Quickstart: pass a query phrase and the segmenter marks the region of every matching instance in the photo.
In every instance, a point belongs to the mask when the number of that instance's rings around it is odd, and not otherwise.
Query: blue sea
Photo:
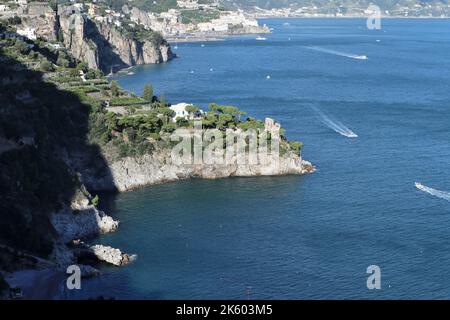
[[[286,130],[288,139],[304,141],[303,156],[317,167],[317,173],[304,176],[233,178],[212,181],[192,180],[150,187],[118,195],[108,213],[121,221],[119,232],[103,236],[93,242],[114,246],[139,256],[136,262],[123,268],[103,267],[103,276],[82,282],[82,291],[68,293],[71,298],[83,298],[100,295],[126,299],[450,299],[450,193],[450,110],[450,20],[382,20],[382,30],[368,30],[364,19],[269,19],[260,21],[274,29],[265,41],[257,41],[255,36],[236,37],[217,42],[172,44],[179,58],[166,64],[134,67],[131,75],[123,74],[117,78],[123,87],[140,95],[145,83],[152,83],[156,94],[173,103],[183,102],[194,103],[205,109],[210,102],[236,106],[257,118],[271,117],[279,121]],[[369,290],[366,284],[369,265],[378,265],[381,271],[381,290]],[[424,192],[415,187],[415,181],[444,192]],[[359,137],[348,138],[350,131]]]

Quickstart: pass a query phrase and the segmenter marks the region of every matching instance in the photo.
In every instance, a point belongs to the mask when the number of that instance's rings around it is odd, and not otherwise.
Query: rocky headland
[[[237,164],[235,160],[233,164],[178,164],[173,161],[170,150],[161,148],[152,153],[139,156],[127,157],[117,160],[111,160],[109,163],[109,171],[107,175],[99,175],[95,176],[89,168],[80,176],[83,182],[90,190],[105,191],[117,190],[121,192],[135,189],[141,187],[192,178],[213,179],[232,177],[267,176],[288,175],[300,175],[314,172],[315,168],[310,162],[303,160],[301,156],[291,152],[287,154],[280,156],[279,161],[275,163],[268,161],[263,164],[254,165],[248,164]]]
[[[237,176],[254,176],[300,174],[311,173],[316,169],[300,155],[301,144],[282,139],[283,152],[277,163],[266,161],[259,165],[233,164],[178,164],[172,160],[170,139],[165,139],[178,127],[192,127],[190,120],[179,121],[168,103],[152,94],[148,97],[138,97],[116,87],[102,75],[97,75],[92,69],[106,69],[118,61],[124,65],[162,62],[170,59],[170,48],[162,43],[139,42],[123,35],[115,28],[76,14],[73,23],[59,10],[40,4],[20,22],[22,26],[39,21],[47,25],[35,31],[40,33],[41,40],[34,42],[23,38],[0,24],[0,82],[3,86],[0,95],[3,102],[0,108],[0,225],[0,291],[6,287],[2,277],[8,278],[13,272],[27,269],[50,270],[44,277],[50,281],[55,279],[53,271],[58,273],[58,279],[67,266],[74,264],[81,266],[83,276],[93,276],[99,274],[95,267],[99,262],[122,266],[133,261],[136,256],[108,246],[86,245],[83,241],[118,229],[120,223],[99,209],[97,191],[121,192],[149,185],[192,178],[216,179]],[[266,124],[275,124],[272,120],[264,122],[249,117],[241,120],[245,114],[234,107],[211,104],[211,111],[202,114],[203,119],[211,128],[232,128],[236,130],[251,128],[271,130]],[[119,104],[131,101],[126,115],[116,114],[105,107],[115,102]],[[89,79],[80,79],[80,72],[94,75]],[[54,45],[55,39],[60,39],[61,49]],[[80,66],[80,60],[85,61],[91,68]],[[21,279],[12,277],[10,284]]]

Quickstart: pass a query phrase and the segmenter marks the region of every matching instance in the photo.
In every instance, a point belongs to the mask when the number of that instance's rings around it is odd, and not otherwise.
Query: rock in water
[[[97,258],[101,261],[107,262],[117,266],[122,266],[128,264],[136,259],[136,255],[131,255],[121,252],[121,250],[107,246],[99,245],[95,245],[90,247]]]

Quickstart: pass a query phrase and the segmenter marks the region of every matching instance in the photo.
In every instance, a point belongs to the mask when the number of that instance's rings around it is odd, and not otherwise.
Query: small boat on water
[[[357,55],[359,56],[355,56],[354,58],[360,60],[368,60],[368,57],[365,55]]]
[[[261,41],[267,40],[267,38],[259,36],[256,38],[256,40]]]

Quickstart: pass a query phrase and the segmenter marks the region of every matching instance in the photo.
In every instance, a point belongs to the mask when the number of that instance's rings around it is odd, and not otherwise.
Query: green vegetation
[[[93,85],[89,86],[85,85],[87,86],[74,86],[70,88],[71,91],[76,92],[82,92],[87,93],[100,92],[100,89]]]
[[[96,194],[94,198],[92,198],[91,202],[94,206],[98,206],[99,202],[99,196],[97,195]]]
[[[8,18],[8,23],[11,25],[18,25],[22,23],[22,19],[18,16],[13,16],[15,17]]]
[[[113,80],[112,82],[111,80],[111,95],[114,97],[118,97],[119,93],[119,89],[117,81]]]
[[[144,87],[142,97],[145,100],[149,102],[152,102],[153,100],[153,88],[150,84],[146,84]]]
[[[199,23],[208,22],[214,19],[218,19],[220,16],[220,12],[218,11],[193,10],[182,10],[181,13],[182,23],[187,24],[192,23],[196,24]]]
[[[89,167],[89,173],[112,180],[108,164],[121,158],[149,154],[159,149],[166,149],[172,145],[169,134],[178,128],[194,129],[194,119],[201,120],[204,128],[231,129],[264,129],[264,122],[248,117],[236,107],[210,104],[209,111],[203,113],[198,106],[190,105],[186,109],[190,117],[174,119],[175,114],[164,96],[156,97],[152,86],[147,83],[140,98],[121,89],[116,81],[109,81],[101,71],[89,69],[87,65],[76,60],[67,51],[42,40],[32,41],[0,38],[0,111],[0,142],[8,147],[0,149],[0,243],[45,258],[52,252],[57,235],[50,221],[51,214],[68,207],[81,188],[81,184],[78,172]],[[283,133],[282,150],[300,152],[302,143],[287,142]],[[91,199],[92,205],[98,205],[100,197],[96,196]],[[0,276],[0,291],[6,287]],[[68,164],[63,157],[77,160]],[[8,28],[0,22],[0,32]]]
[[[159,0],[155,1],[141,0],[134,0],[132,5],[143,10],[148,11],[154,12],[158,12],[158,13],[167,11],[173,8],[177,8],[177,0]],[[105,0],[108,6],[116,10],[121,10],[122,6],[130,2],[126,0]]]
[[[48,72],[53,71],[54,69],[52,63],[46,60],[45,60],[40,63],[40,67],[41,71]]]
[[[149,41],[156,46],[166,43],[162,35],[158,32],[153,31],[145,29],[143,25],[132,23],[132,21],[128,21],[122,25],[119,29],[125,37],[135,40],[139,42]]]
[[[303,143],[301,142],[295,141],[291,141],[290,140],[289,145],[292,151],[296,153],[296,154],[300,154],[301,150],[303,146]]]
[[[140,105],[145,104],[148,102],[146,100],[138,97],[115,97],[110,100],[110,106],[125,106]]]
[[[199,112],[200,108],[199,110],[199,107],[192,105],[190,105],[186,107],[185,110],[187,112],[191,115],[197,112]]]

